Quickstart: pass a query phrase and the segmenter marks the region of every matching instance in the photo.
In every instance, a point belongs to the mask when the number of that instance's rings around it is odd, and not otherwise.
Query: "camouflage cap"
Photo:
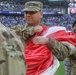
[[[38,11],[42,10],[43,7],[43,3],[42,3],[38,1],[30,1],[25,3],[25,8],[21,11]]]

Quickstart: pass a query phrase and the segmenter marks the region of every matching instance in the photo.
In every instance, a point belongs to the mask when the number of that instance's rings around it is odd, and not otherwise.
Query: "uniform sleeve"
[[[34,27],[32,26],[28,26],[22,30],[21,35],[22,33],[22,37],[24,40],[29,39],[33,34],[34,36],[35,31],[34,33]]]
[[[76,75],[76,60],[72,60],[71,62],[72,66],[72,72],[71,70],[72,74],[72,75]]]
[[[30,26],[26,24],[24,25],[18,25],[11,28],[13,30],[14,30],[17,35],[21,37],[21,39],[26,40],[32,36],[32,34],[33,36],[35,32],[34,31],[34,27],[32,26]]]
[[[15,33],[19,36],[21,36],[22,32],[21,34],[23,27],[24,29],[24,25],[17,25],[10,28],[11,31],[15,31]]]
[[[60,42],[56,40],[51,38],[50,40],[49,38],[49,43],[48,41],[47,46],[52,52],[59,60],[63,60],[67,57],[71,57],[72,55],[75,56],[76,54],[76,50],[75,46],[68,42]]]

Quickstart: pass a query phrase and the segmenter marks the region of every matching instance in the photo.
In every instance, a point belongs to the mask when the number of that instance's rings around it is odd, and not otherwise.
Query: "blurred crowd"
[[[0,11],[21,11],[21,8],[22,10],[24,6],[19,3],[20,2],[16,3],[13,1],[8,1],[10,2],[4,1],[4,2],[0,2]]]
[[[22,10],[24,7],[25,6],[19,3],[20,2],[17,3],[13,1],[8,1],[10,2],[5,1],[4,2],[0,2],[0,11],[16,11],[14,12],[18,11],[17,12]],[[63,8],[57,7],[50,8],[50,6],[48,5],[44,5],[44,7],[42,11],[45,12],[55,12],[56,13],[64,11],[61,9]]]
[[[11,15],[13,16],[7,15],[9,16],[4,15],[0,15],[0,22],[7,27],[9,27],[9,28],[16,25],[21,24],[19,25],[24,25],[25,23],[23,16],[17,16]]]
[[[63,15],[59,16],[61,15],[57,16],[52,16],[54,17],[48,16],[49,17],[46,16],[42,19],[44,24],[47,25],[52,26],[56,25],[57,26],[63,26],[67,28],[67,30],[71,30],[73,22],[76,21],[76,14],[65,14]]]
[[[66,30],[71,30],[72,26],[72,24],[75,20],[76,22],[76,15],[75,17],[76,14],[65,14],[55,16],[53,16],[49,14],[50,15],[46,14],[48,15],[44,14],[44,18],[42,20],[43,24],[51,26],[57,25],[66,27],[68,29]],[[24,25],[26,23],[22,15],[4,15],[0,14],[0,22],[7,27],[11,27],[19,24],[22,25]],[[4,2],[0,2],[0,11],[20,11],[25,7],[18,2],[17,3],[13,1],[10,2],[9,0],[9,2],[5,1]],[[49,12],[53,12],[58,13],[59,12],[61,14],[62,10],[63,11],[61,6],[61,8],[57,7],[51,8],[47,5],[44,5],[44,7],[43,12],[47,12],[45,11]]]
[[[51,16],[47,15],[44,15],[44,18],[42,18],[42,23],[49,26],[55,26],[53,25],[58,26],[63,26],[67,28],[67,30],[71,30],[73,22],[76,21],[76,17],[75,14],[70,15],[68,14],[64,14],[66,15],[63,15],[59,16],[61,15],[57,16],[53,16],[49,15]],[[4,15],[0,15],[0,22],[7,27],[13,27],[11,26],[20,25],[18,24],[23,25],[26,23],[23,17],[24,16],[18,15],[6,15],[8,16]]]

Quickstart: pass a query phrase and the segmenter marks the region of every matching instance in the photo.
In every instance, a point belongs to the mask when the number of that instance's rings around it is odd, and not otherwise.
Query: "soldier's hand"
[[[33,41],[34,44],[45,44],[49,41],[47,37],[39,36],[38,36],[34,38]]]
[[[34,28],[34,32],[41,32],[43,29],[43,27],[38,25],[39,26],[35,26]]]

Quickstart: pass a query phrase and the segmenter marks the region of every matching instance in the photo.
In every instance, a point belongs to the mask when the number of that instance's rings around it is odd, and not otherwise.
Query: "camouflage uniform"
[[[75,60],[73,59],[72,58],[71,63],[68,58],[66,59],[65,60],[65,64],[64,62],[65,66],[66,75],[76,75],[76,58]]]
[[[72,67],[72,66],[71,62],[69,58],[66,58],[64,61],[65,69],[66,75],[71,75]]]
[[[76,59],[74,61],[73,59],[71,63],[72,65],[72,74],[70,75],[76,75]]]
[[[76,67],[75,63],[76,65],[76,60],[71,60],[70,62],[69,58],[65,59],[64,61],[66,73],[66,75],[75,75],[76,74],[76,70],[75,72],[76,69]],[[76,33],[76,21],[74,21],[72,27],[72,31],[75,35]]]
[[[25,75],[26,71],[25,58],[24,57],[23,50],[24,48],[22,42],[21,42],[19,37],[12,31],[9,30],[11,29],[8,29],[1,24],[0,25],[0,75]]]

